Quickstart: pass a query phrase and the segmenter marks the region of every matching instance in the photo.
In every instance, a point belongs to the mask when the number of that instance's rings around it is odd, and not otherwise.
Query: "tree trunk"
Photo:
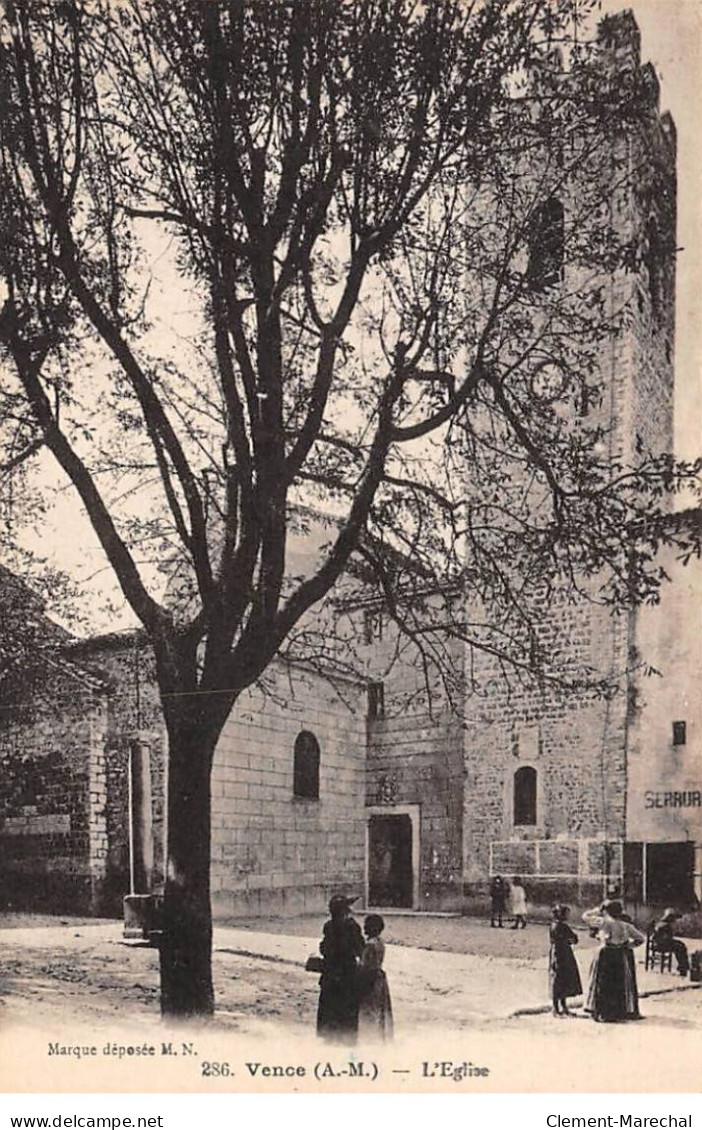
[[[160,951],[161,1003],[162,1016],[170,1018],[207,1017],[214,1013],[214,995],[212,977],[212,917],[210,897],[210,864],[211,818],[210,777],[216,739],[192,726],[169,726],[167,868]]]

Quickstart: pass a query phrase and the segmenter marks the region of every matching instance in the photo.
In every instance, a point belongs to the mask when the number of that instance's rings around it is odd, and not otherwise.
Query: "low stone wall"
[[[94,811],[98,804],[90,762],[90,726],[85,724],[91,713],[90,697],[70,703],[69,688],[59,680],[53,685],[55,699],[65,708],[62,718],[53,719],[53,702],[42,701],[36,710],[26,708],[26,703],[15,699],[10,710],[6,702],[0,716],[0,903],[4,908],[86,912],[91,908],[95,876],[94,851],[100,831]]]

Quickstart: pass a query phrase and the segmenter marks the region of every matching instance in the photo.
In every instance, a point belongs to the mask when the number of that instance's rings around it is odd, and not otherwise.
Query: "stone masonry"
[[[273,679],[265,695],[255,688],[243,695],[226,724],[216,751],[213,779],[213,828],[212,873],[213,904],[218,915],[281,913],[321,910],[334,889],[363,894],[365,845],[364,804],[366,745],[365,694],[358,684],[345,680],[338,690],[316,672],[280,667],[267,675]],[[315,735],[320,751],[319,796],[313,799],[293,795],[293,754],[296,737],[303,731]]]
[[[550,652],[560,648],[618,686],[613,698],[570,698],[518,687],[509,690],[496,679],[485,701],[466,701],[466,784],[464,810],[464,870],[468,902],[484,901],[490,874],[522,874],[531,901],[548,904],[556,899],[579,903],[597,900],[615,883],[628,887],[624,864],[629,778],[629,730],[642,675],[636,646],[638,614],[616,616],[586,602],[551,607],[541,629],[541,642]],[[631,170],[637,169],[637,191],[614,189],[610,216],[619,235],[638,249],[634,269],[617,271],[607,280],[611,313],[626,311],[622,331],[602,349],[599,420],[605,428],[609,457],[627,463],[673,449],[674,266],[675,230],[675,129],[669,115],[659,115],[657,78],[651,66],[641,66],[638,28],[630,12],[602,21],[598,43],[604,68],[638,67],[651,100],[647,125],[615,140],[613,156]],[[524,764],[537,770],[536,822],[525,826],[514,826],[513,782],[516,770]]]
[[[50,665],[40,664],[22,672],[22,680],[5,680],[0,710],[0,761],[3,769],[0,790],[0,895],[5,905],[21,908],[25,906],[57,910],[95,909],[100,905],[107,853],[106,786],[104,751],[105,708],[104,687],[96,678],[70,664],[55,662]],[[30,690],[32,678],[41,689]]]

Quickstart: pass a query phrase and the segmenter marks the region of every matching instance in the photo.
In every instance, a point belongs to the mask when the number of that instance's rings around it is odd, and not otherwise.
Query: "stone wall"
[[[103,688],[89,676],[68,665],[42,663],[23,670],[21,678],[4,680],[0,717],[0,903],[6,907],[61,911],[98,909],[102,903],[107,847],[106,802],[107,798],[104,753],[106,710]]]
[[[516,678],[509,689],[483,662],[482,681],[490,690],[485,699],[468,698],[466,708],[464,844],[466,890],[469,901],[485,900],[489,873],[521,871],[531,900],[547,903],[555,898],[583,902],[602,896],[608,877],[616,881],[622,875],[630,772],[630,745],[635,741],[637,763],[646,760],[641,750],[654,733],[641,727],[636,705],[651,695],[642,673],[646,656],[636,649],[637,617],[614,616],[584,599],[570,606],[563,601],[547,610],[540,625],[540,643],[546,654],[593,667],[593,671],[617,683],[618,692],[609,702],[586,694],[568,696],[524,686]],[[636,185],[613,182],[608,218],[620,238],[632,246],[631,263],[602,280],[612,319],[622,323],[618,335],[604,338],[599,358],[599,394],[588,409],[588,425],[602,426],[601,456],[630,465],[673,447],[676,156],[675,129],[669,115],[659,114],[657,78],[651,66],[641,66],[639,35],[632,13],[622,13],[602,21],[598,37],[603,69],[638,68],[649,98],[642,122],[613,141],[612,168],[637,169]],[[532,765],[537,771],[537,823],[532,826],[514,826],[512,784],[519,765]]]
[[[266,691],[254,688],[242,695],[224,728],[216,752],[213,777],[212,893],[216,916],[275,914],[312,910],[322,912],[330,894],[337,891],[363,895],[365,856],[364,792],[365,787],[366,695],[359,685],[346,679],[335,688],[319,674],[274,664],[266,675]],[[309,799],[293,796],[293,749],[301,730],[313,733],[320,747],[319,799]]]
[[[485,903],[490,874],[521,874],[531,902],[547,903],[558,897],[578,903],[601,896],[607,875],[617,880],[622,872],[620,844],[625,835],[626,795],[626,667],[628,632],[627,617],[617,617],[584,602],[574,605],[563,603],[552,608],[541,629],[541,644],[555,652],[565,641],[582,662],[589,660],[594,671],[620,681],[620,691],[609,700],[580,692],[574,694],[514,680],[511,685],[496,676],[485,698],[470,697],[466,702],[464,832],[464,877],[468,904]],[[523,765],[536,770],[536,823],[514,824],[514,774]],[[489,664],[483,661],[484,677],[489,674]]]
[[[3,771],[0,786],[0,898],[4,904],[39,909],[121,915],[123,897],[129,890],[128,766],[130,742],[138,727],[152,748],[152,788],[154,807],[155,886],[163,881],[164,732],[149,653],[139,647],[141,670],[137,681],[135,674],[136,641],[131,635],[102,637],[65,645],[4,680],[0,717],[0,762]]]
[[[419,843],[418,910],[455,909],[462,905],[462,823],[463,761],[460,719],[444,710],[432,715],[426,712],[413,711],[376,720],[369,724],[367,804],[374,807],[384,806],[391,815],[394,808],[415,804],[419,810]]]
[[[425,670],[420,656],[412,644],[398,640],[396,628],[386,623],[382,633],[368,640],[368,672],[371,679],[383,681],[382,711],[368,722],[368,763],[366,802],[369,807],[387,809],[388,815],[407,806],[418,806],[419,874],[414,876],[418,910],[457,909],[462,905],[463,853],[462,837],[464,772],[461,715],[463,666],[463,647],[448,640],[442,654],[444,682],[437,670]],[[453,688],[453,701],[448,701],[447,684]]]

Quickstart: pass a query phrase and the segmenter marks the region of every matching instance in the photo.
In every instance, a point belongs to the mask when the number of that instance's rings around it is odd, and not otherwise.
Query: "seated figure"
[[[668,907],[659,921],[655,924],[653,932],[653,944],[656,950],[661,953],[672,953],[675,957],[680,976],[687,976],[689,971],[689,960],[687,948],[684,942],[674,936],[674,922],[681,916],[673,909]]]

